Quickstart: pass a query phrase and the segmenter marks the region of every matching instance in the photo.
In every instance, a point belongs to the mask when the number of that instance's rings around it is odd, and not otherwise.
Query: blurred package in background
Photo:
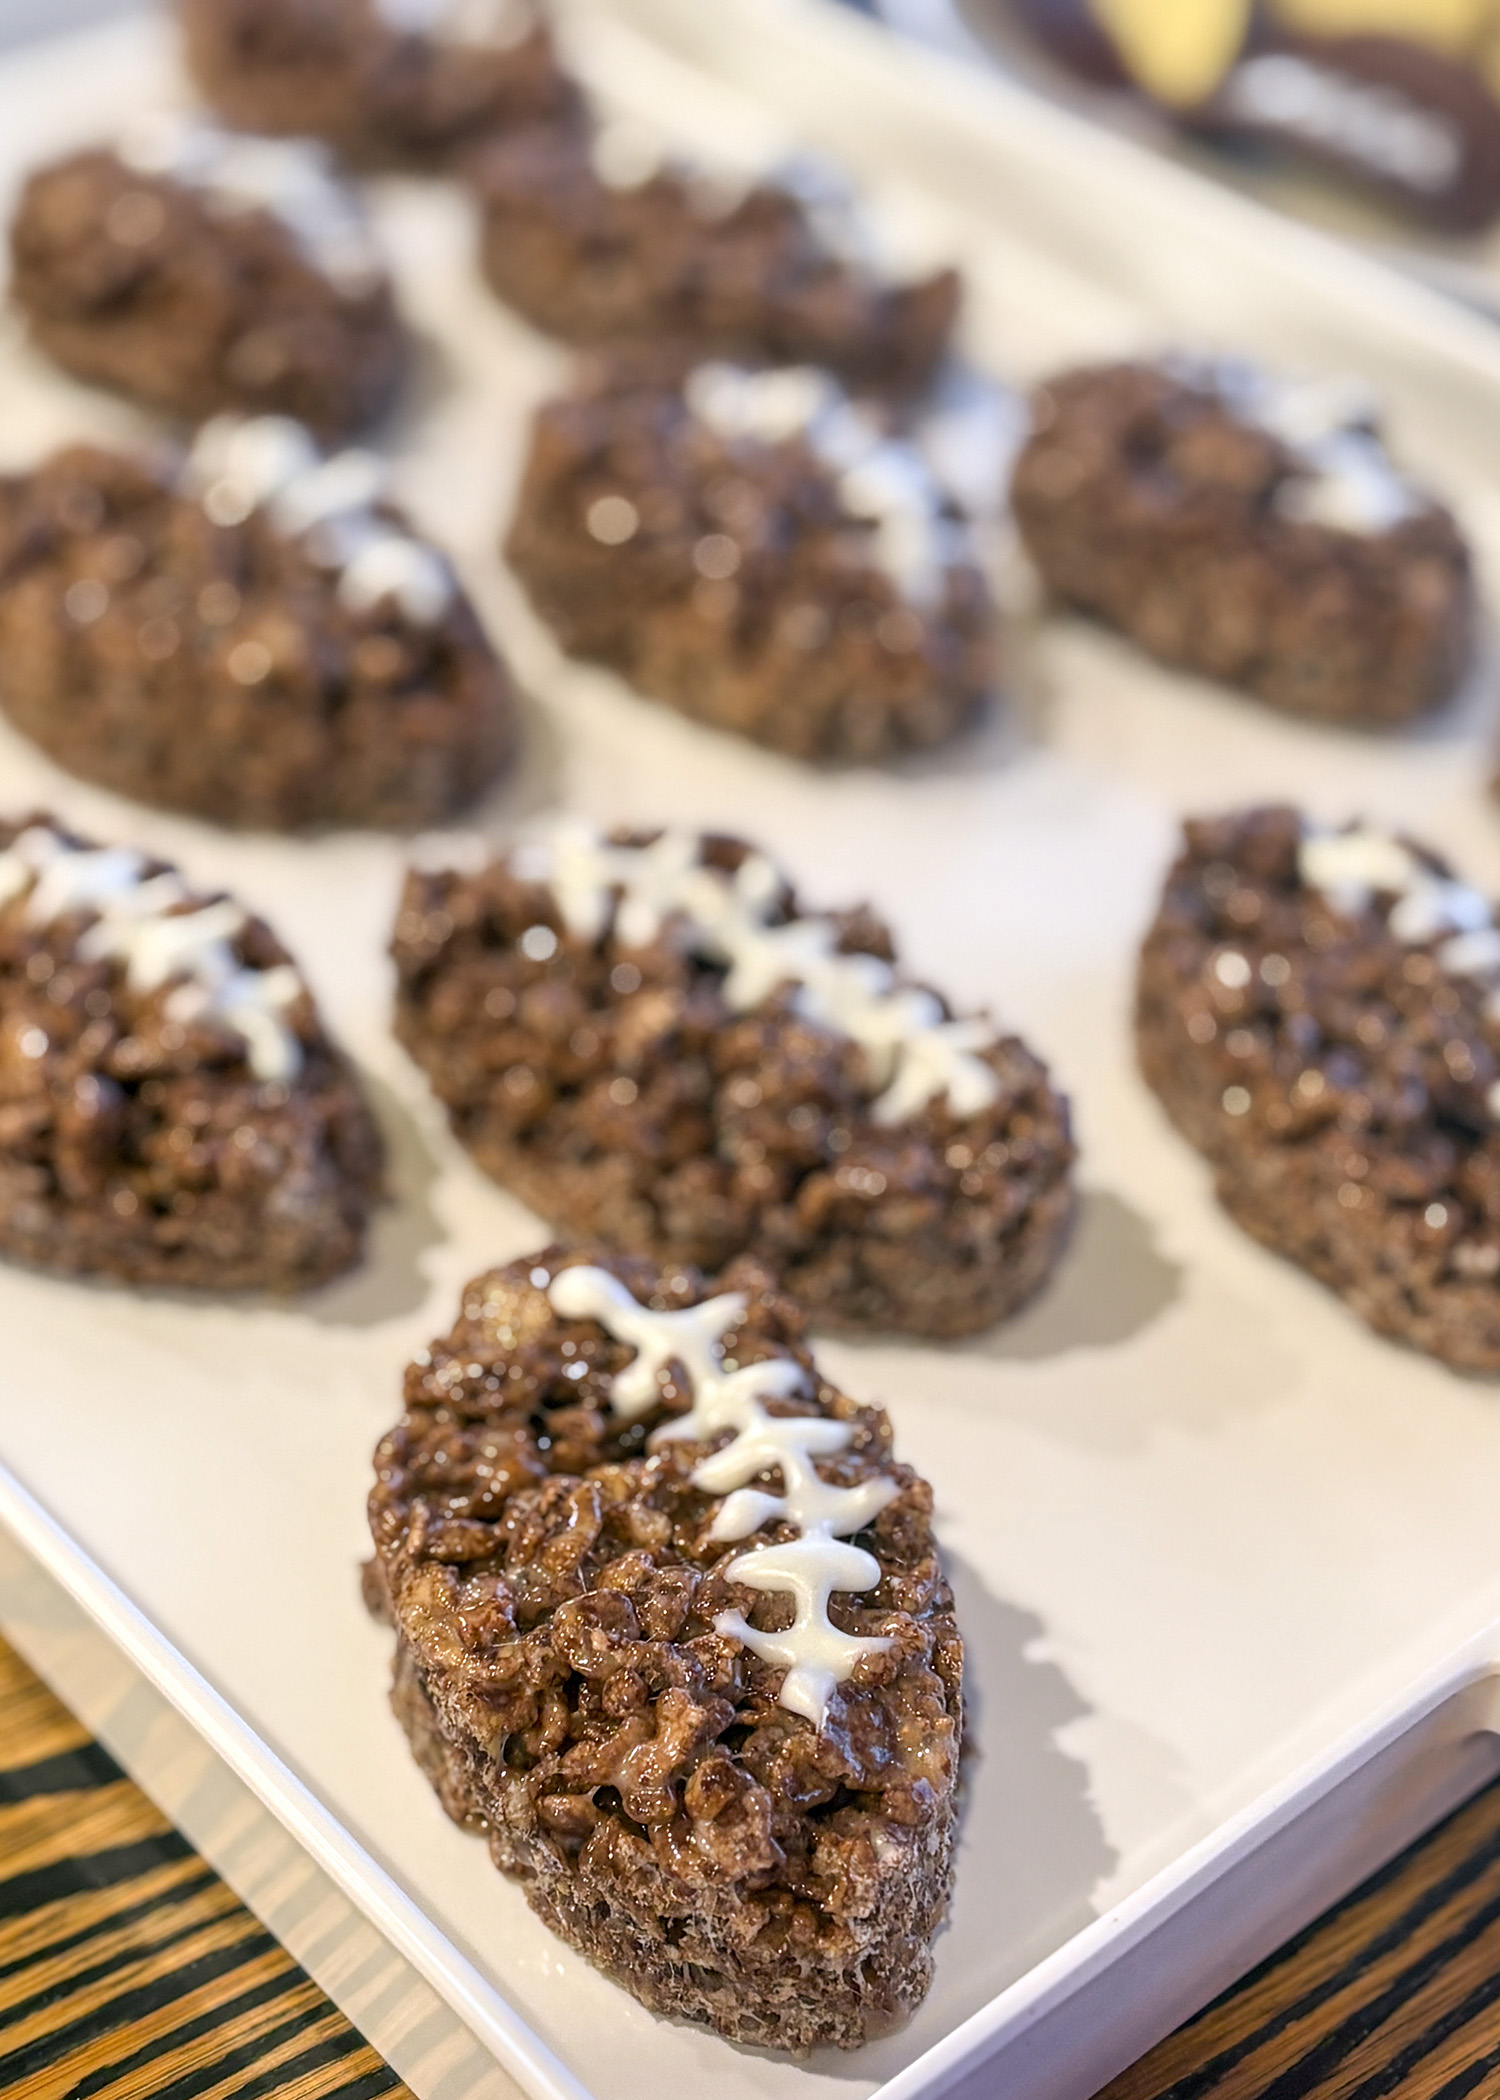
[[[972,0],[972,20],[1009,15],[1061,64],[1092,83],[1145,97],[1194,134],[1317,164],[1438,226],[1470,231],[1500,218],[1500,0],[1240,0]]]
[[[978,63],[989,63],[1279,207],[1314,219],[1500,320],[1500,0],[851,0],[894,28]]]

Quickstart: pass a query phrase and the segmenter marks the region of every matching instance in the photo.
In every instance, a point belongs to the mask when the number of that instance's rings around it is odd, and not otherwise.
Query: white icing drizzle
[[[442,617],[454,598],[454,576],[442,555],[380,515],[376,507],[387,491],[385,463],[368,451],[353,448],[323,460],[308,430],[290,418],[271,416],[244,419],[222,415],[202,427],[189,457],[183,479],[217,523],[230,525],[264,509],[273,527],[289,537],[305,538],[313,560],[339,573],[338,596],[351,610],[368,611],[389,595],[413,625],[432,625]]]
[[[374,0],[375,12],[387,27],[399,33],[455,46],[503,51],[516,47],[537,29],[538,15],[530,0]]]
[[[1322,892],[1338,912],[1353,915],[1364,911],[1379,894],[1395,897],[1387,923],[1396,940],[1413,945],[1441,941],[1434,954],[1439,967],[1453,975],[1488,981],[1492,987],[1487,1005],[1488,1017],[1500,1021],[1500,930],[1488,899],[1468,884],[1437,874],[1392,835],[1362,827],[1342,832],[1308,831],[1299,848],[1299,873],[1304,883]],[[1486,1097],[1491,1114],[1500,1120],[1500,1085],[1498,1081]]]
[[[646,946],[674,919],[690,952],[728,966],[722,994],[733,1011],[749,1011],[785,982],[795,985],[795,1005],[804,1018],[858,1043],[880,1093],[871,1111],[878,1124],[900,1125],[943,1096],[960,1119],[978,1114],[998,1097],[1000,1081],[981,1053],[995,1043],[994,1030],[984,1020],[948,1021],[934,993],[898,984],[892,966],[876,956],[840,953],[835,922],[818,916],[768,924],[784,886],[776,868],[760,854],[751,854],[734,875],[702,865],[697,835],[669,830],[648,846],[611,845],[586,825],[561,824],[520,862],[527,875],[550,883],[569,931],[580,939],[597,940],[608,925],[613,893],[620,892],[615,922],[618,937],[629,946]]]
[[[683,1367],[693,1398],[692,1410],[660,1427],[651,1438],[652,1449],[677,1440],[709,1441],[729,1431],[732,1439],[701,1462],[689,1478],[706,1494],[726,1497],[709,1533],[714,1541],[734,1543],[770,1523],[784,1523],[798,1532],[796,1539],[751,1550],[726,1568],[727,1580],[794,1598],[794,1623],[784,1633],[758,1633],[739,1612],[723,1612],[715,1622],[717,1632],[738,1639],[762,1660],[785,1671],[778,1703],[822,1728],[834,1688],[848,1679],[861,1657],[888,1651],[890,1640],[845,1635],[828,1618],[832,1593],[868,1591],[882,1579],[879,1563],[869,1552],[844,1542],[867,1525],[901,1492],[895,1479],[880,1474],[847,1489],[824,1482],[813,1461],[847,1451],[854,1437],[852,1425],[825,1416],[779,1417],[768,1414],[761,1401],[794,1397],[806,1389],[805,1373],[791,1358],[731,1368],[723,1357],[722,1336],[745,1315],[745,1296],[729,1293],[676,1313],[643,1308],[615,1276],[595,1266],[563,1269],[550,1286],[549,1301],[562,1318],[592,1319],[638,1351],[635,1360],[612,1381],[611,1407],[626,1420],[636,1419],[660,1401],[659,1374],[674,1360]],[[749,1484],[772,1470],[781,1475],[780,1495]]]
[[[806,365],[753,372],[723,361],[698,366],[686,380],[685,396],[692,414],[728,442],[773,446],[801,439],[835,476],[840,500],[852,516],[872,522],[874,557],[909,602],[925,609],[941,601],[948,570],[973,559],[969,531],[953,513],[953,501],[921,450],[912,443],[888,436],[867,411],[854,403],[830,374]]]
[[[230,944],[246,923],[245,911],[229,900],[190,909],[191,893],[171,871],[146,879],[143,856],[126,848],[85,849],[71,846],[48,826],[33,825],[0,854],[0,908],[29,890],[26,915],[36,924],[48,924],[74,911],[95,914],[76,945],[84,960],[112,960],[123,964],[130,988],[145,995],[181,978],[165,1002],[167,1018],[185,1024],[204,1018],[225,1026],[245,1040],[251,1071],[263,1082],[291,1083],[301,1070],[302,1050],[284,1015],[304,992],[299,973],[289,964],[258,971],[239,962]]]
[[[1248,360],[1225,358],[1201,360],[1180,357],[1164,360],[1165,369],[1183,382],[1216,393],[1232,413],[1277,439],[1295,455],[1304,472],[1278,489],[1275,507],[1290,518],[1368,536],[1384,533],[1427,507],[1424,497],[1396,469],[1376,429],[1379,404],[1361,382],[1337,378],[1279,379]]]
[[[203,193],[218,209],[232,214],[261,208],[271,213],[291,232],[307,260],[341,290],[353,294],[368,293],[386,273],[357,194],[335,176],[331,154],[312,140],[255,137],[227,131],[200,118],[160,111],[134,120],[118,144],[118,158],[136,173],[163,178]]]

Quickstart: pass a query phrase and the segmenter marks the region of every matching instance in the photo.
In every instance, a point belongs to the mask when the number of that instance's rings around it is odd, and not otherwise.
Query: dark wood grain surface
[[[1500,1782],[1496,1782],[1106,2089],[1100,2100],[1414,2100],[1488,2100],[1500,2095]]]
[[[0,2092],[9,2100],[380,2100],[409,2100],[407,2089],[301,1969],[8,1647],[0,1641]]]
[[[0,2096],[18,2100],[409,2100],[408,2089],[225,1885],[9,1648],[0,1641]],[[1111,2085],[1099,2100],[1500,2100],[1500,1781]]]

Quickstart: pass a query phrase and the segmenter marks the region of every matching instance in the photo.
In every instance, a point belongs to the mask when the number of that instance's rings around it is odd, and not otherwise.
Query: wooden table
[[[0,2097],[22,2100],[403,2100],[409,2089],[13,1651],[0,1641]],[[1103,2100],[1488,2100],[1500,2095],[1500,1781],[1108,2088]]]

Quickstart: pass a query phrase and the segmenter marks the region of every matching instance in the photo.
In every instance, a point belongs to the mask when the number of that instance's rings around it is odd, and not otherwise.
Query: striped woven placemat
[[[0,2093],[10,2100],[409,2100],[408,2090],[316,1985],[9,1648],[0,1641]]]
[[[1498,1780],[1106,2089],[1098,2100],[1500,2100],[1500,1786]]]

